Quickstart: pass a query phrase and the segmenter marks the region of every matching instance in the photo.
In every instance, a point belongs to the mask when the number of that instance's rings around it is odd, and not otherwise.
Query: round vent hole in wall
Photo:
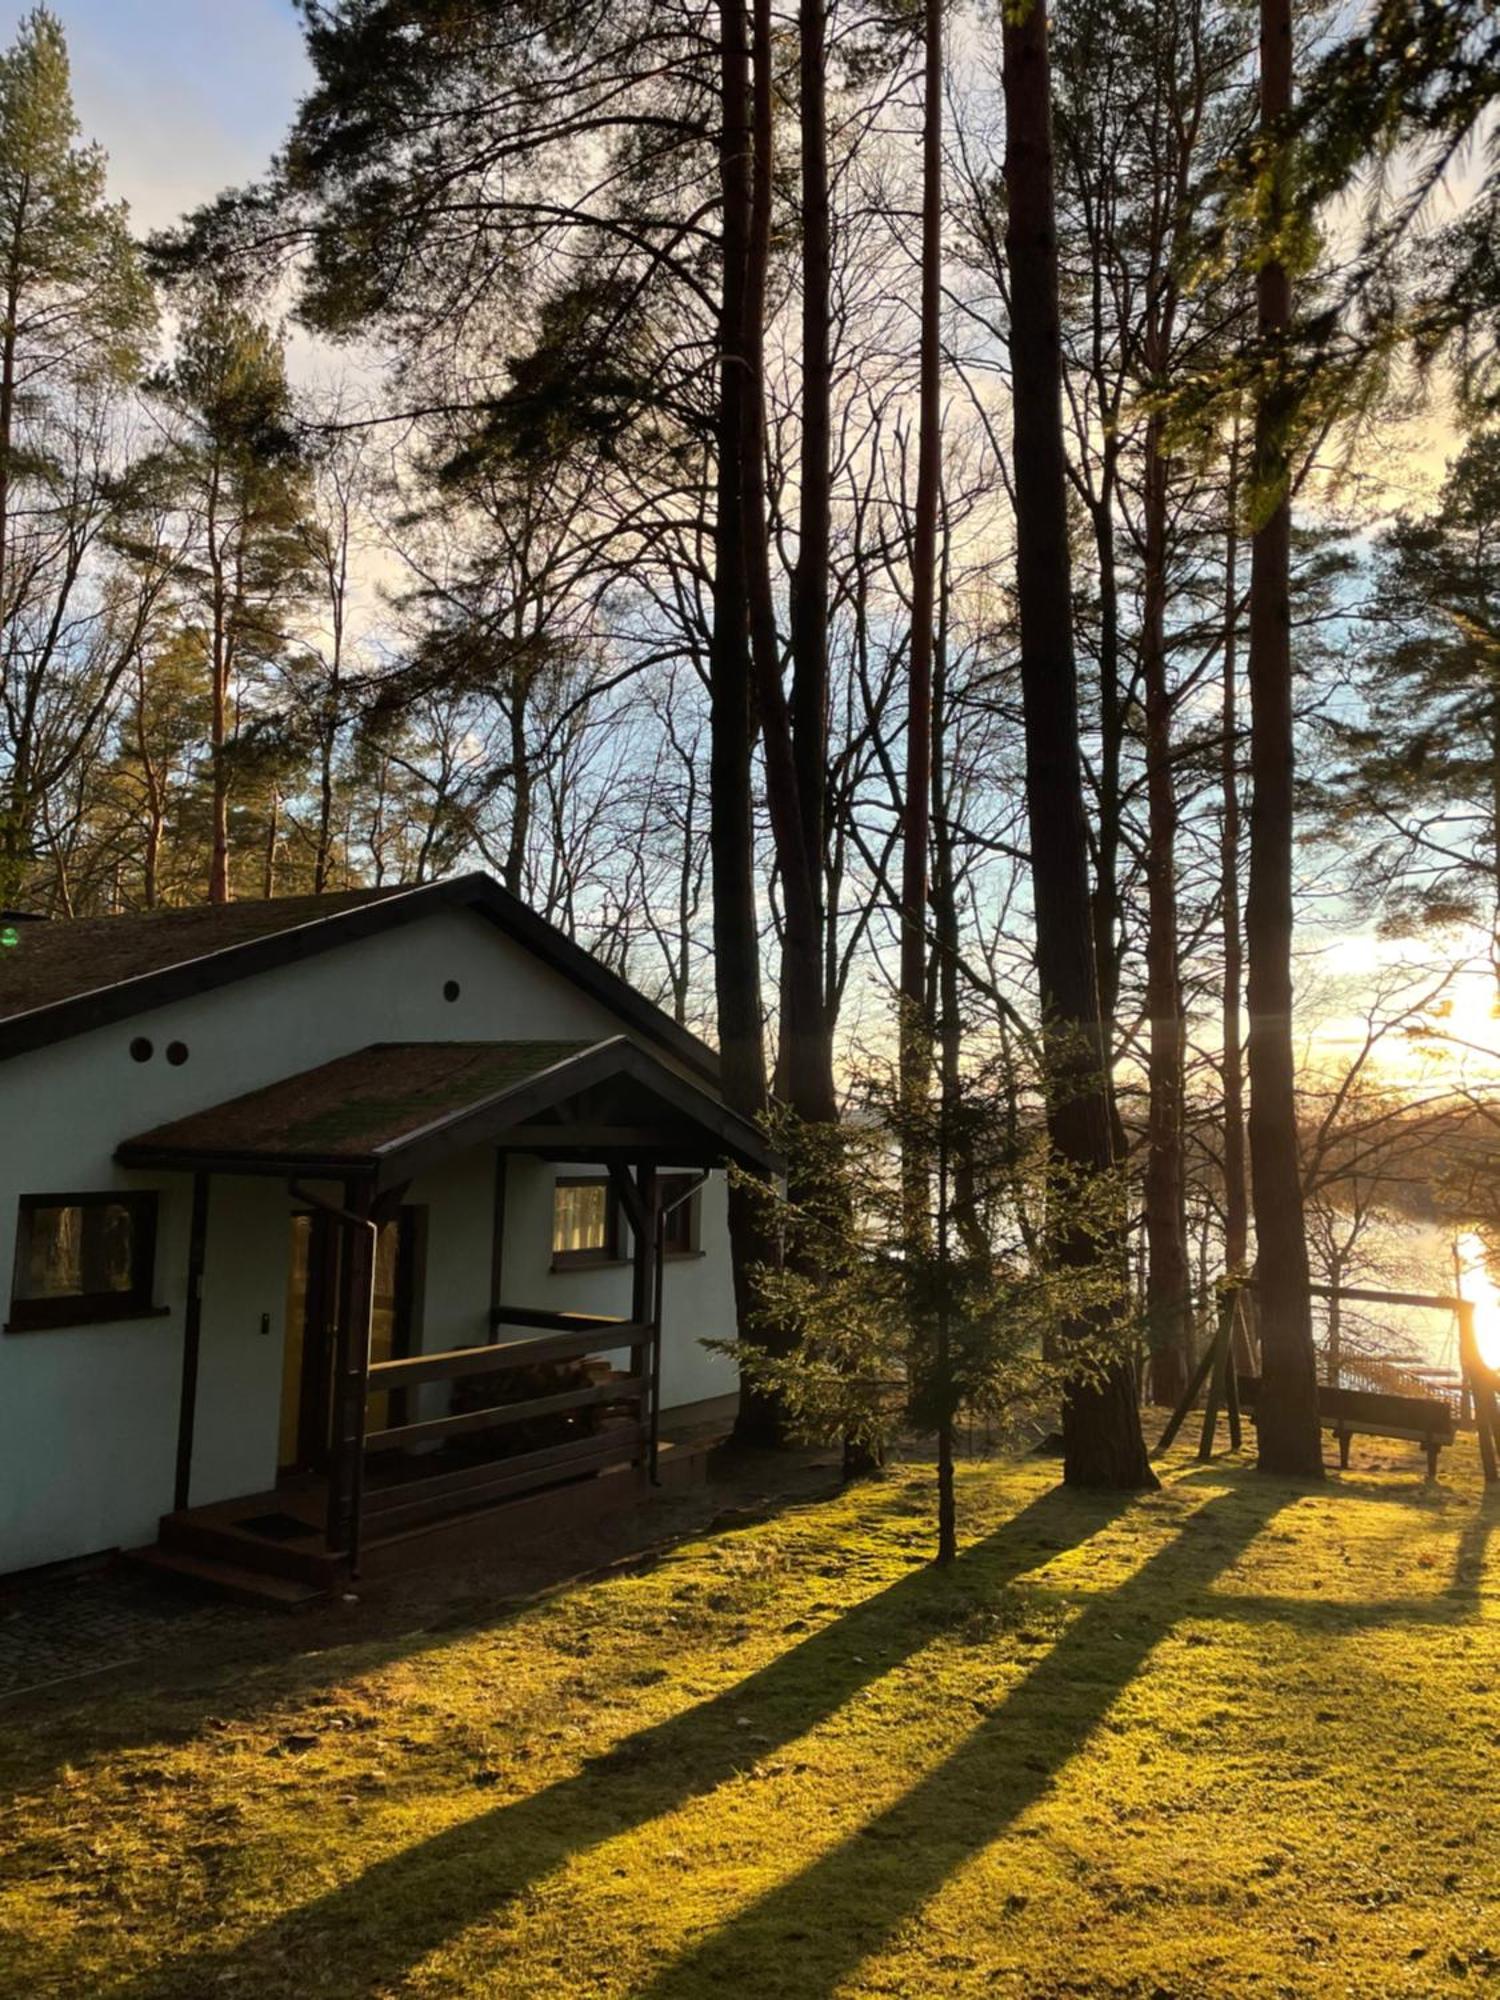
[[[148,1062],[154,1054],[154,1045],[148,1037],[137,1036],[129,1043],[129,1053],[132,1060],[138,1063]]]
[[[458,1001],[462,989],[458,981],[451,979],[445,982],[443,989],[443,998],[450,1003]]]
[[[182,1066],[188,1060],[189,1052],[188,1046],[184,1042],[178,1041],[172,1041],[166,1048],[166,1058],[169,1064],[176,1066]]]

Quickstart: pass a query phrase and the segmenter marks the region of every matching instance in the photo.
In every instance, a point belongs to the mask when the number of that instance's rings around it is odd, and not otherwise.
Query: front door
[[[325,1470],[329,1459],[337,1308],[344,1229],[335,1218],[316,1210],[292,1215],[288,1291],[286,1303],[278,1465],[282,1474]],[[371,1347],[372,1362],[404,1355],[411,1351],[419,1210],[404,1208],[378,1232],[374,1278]],[[402,1396],[387,1392],[370,1397],[367,1426],[372,1431],[403,1420]]]

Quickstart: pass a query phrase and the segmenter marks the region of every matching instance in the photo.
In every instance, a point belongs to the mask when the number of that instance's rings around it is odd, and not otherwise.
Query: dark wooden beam
[[[496,1141],[501,1150],[554,1156],[560,1149],[571,1155],[593,1159],[611,1155],[637,1160],[644,1155],[669,1159],[681,1152],[692,1165],[695,1156],[711,1153],[718,1158],[718,1149],[705,1145],[702,1133],[694,1133],[691,1127],[611,1125],[607,1123],[558,1121],[525,1123],[508,1128]]]
[[[339,1216],[344,1232],[335,1332],[333,1411],[326,1534],[330,1549],[357,1562],[363,1475],[364,1412],[368,1389],[370,1306],[373,1286],[374,1240],[371,1190],[366,1182],[352,1181],[345,1188],[345,1208]]]
[[[494,1160],[494,1180],[492,1206],[492,1231],[490,1269],[490,1340],[498,1338],[494,1314],[501,1301],[503,1288],[504,1246],[509,1159],[504,1151],[497,1147]]]
[[[648,1330],[629,1322],[619,1322],[604,1330],[587,1327],[574,1332],[546,1334],[529,1339],[401,1357],[375,1364],[369,1373],[374,1391],[404,1388],[425,1382],[488,1375],[545,1362],[607,1354],[640,1339]]]
[[[631,1229],[638,1253],[641,1237],[647,1225],[646,1210],[636,1181],[626,1166],[619,1159],[608,1162],[609,1177]],[[639,1320],[646,1316],[632,1309],[632,1317]]]
[[[189,1506],[201,1343],[202,1299],[210,1177],[205,1171],[193,1175],[184,1329],[183,1358],[173,1504],[179,1512]]]
[[[641,1401],[646,1387],[644,1379],[619,1377],[609,1382],[536,1398],[388,1428],[370,1434],[372,1449],[386,1449],[419,1442],[432,1442],[489,1429],[500,1428],[542,1417],[620,1402]]]
[[[592,1328],[606,1329],[626,1324],[624,1316],[567,1312],[538,1308],[509,1305],[502,1303],[492,1309],[491,1318],[497,1322],[562,1332]]]
[[[660,1303],[656,1286],[661,1266],[656,1253],[662,1190],[654,1167],[647,1163],[638,1164],[632,1193],[634,1198],[631,1319],[644,1326],[646,1338],[631,1348],[631,1373],[651,1383],[659,1379],[657,1360],[660,1343]],[[654,1479],[657,1424],[654,1410],[649,1413],[647,1474]]]

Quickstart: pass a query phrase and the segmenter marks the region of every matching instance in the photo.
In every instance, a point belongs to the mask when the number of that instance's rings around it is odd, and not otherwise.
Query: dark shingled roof
[[[159,1166],[267,1173],[373,1173],[379,1186],[423,1170],[453,1153],[501,1138],[508,1128],[524,1123],[564,1147],[570,1137],[566,1116],[544,1123],[586,1092],[591,1139],[603,1127],[630,1134],[630,1148],[716,1162],[731,1157],[758,1165],[776,1164],[755,1128],[623,1036],[596,1043],[536,1041],[376,1044],[139,1135],[118,1146],[117,1159],[129,1166]],[[656,1136],[650,1145],[640,1139],[643,1129]]]
[[[403,891],[388,888],[145,912],[104,918],[28,921],[17,925],[18,944],[0,952],[0,1021],[294,929],[299,926],[387,900]]]
[[[0,1061],[40,1047],[426,917],[442,909],[464,911],[483,919],[712,1085],[718,1082],[718,1058],[714,1051],[484,873],[477,872],[426,885],[365,890],[79,920],[31,921],[16,924],[17,943],[0,949]]]
[[[377,1044],[158,1128],[129,1143],[131,1149],[224,1155],[273,1155],[277,1158],[362,1163],[453,1112],[487,1101],[595,1046],[584,1042],[522,1042]]]

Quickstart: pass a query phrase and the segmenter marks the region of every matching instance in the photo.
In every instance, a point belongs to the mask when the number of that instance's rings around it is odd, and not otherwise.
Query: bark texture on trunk
[[[724,208],[712,631],[710,645],[710,850],[713,884],[713,937],[722,1087],[727,1103],[749,1118],[763,1116],[767,1098],[755,885],[752,777],[753,715],[742,456],[747,425],[746,293],[752,210],[750,49],[742,0],[720,0],[721,126],[718,169]],[[750,1333],[755,1305],[753,1270],[765,1247],[753,1195],[737,1182],[730,1185],[729,1212],[737,1314],[742,1335]],[[765,1399],[748,1390],[741,1403],[740,1432],[751,1441],[776,1428]]]
[[[1017,583],[1027,758],[1027,791],[1039,983],[1049,1061],[1047,1118],[1054,1152],[1061,1164],[1086,1181],[1104,1175],[1112,1167],[1111,1108],[1105,1042],[1099,1010],[1078,721],[1062,415],[1062,383],[1047,15],[1044,0],[1034,0],[1019,18],[1007,14],[1002,31],[1007,133],[1005,164],[1017,537]],[[1122,1357],[1088,1380],[1071,1384],[1064,1404],[1064,1473],[1071,1484],[1133,1489],[1156,1485],[1142,1441],[1134,1367]],[[1095,1239],[1071,1228],[1055,1251],[1076,1266],[1087,1266],[1102,1253]]]
[[[928,908],[931,819],[933,666],[940,467],[942,40],[942,0],[926,0],[924,19],[924,101],[920,319],[918,468],[912,547],[912,605],[902,831],[900,991],[900,1090],[912,1128],[918,1131],[931,1080],[932,1046],[928,983]],[[928,1236],[927,1168],[924,1160],[909,1156],[905,1172],[906,1231],[916,1240]]]
[[[1261,522],[1252,540],[1248,674],[1251,703],[1250,873],[1247,899],[1249,1146],[1256,1237],[1262,1381],[1257,1418],[1260,1467],[1267,1471],[1322,1478],[1322,1457],[1297,1125],[1292,1021],[1293,849],[1294,822],[1288,433],[1293,411],[1284,368],[1277,363],[1291,325],[1291,277],[1285,264],[1270,257],[1256,273],[1258,330],[1267,358],[1255,415],[1253,480]],[[1292,105],[1292,24],[1290,0],[1260,0],[1261,126],[1272,135],[1279,133]],[[1266,235],[1274,243],[1286,221],[1288,194],[1284,165],[1271,166]]]
[[[1120,975],[1121,899],[1119,869],[1123,814],[1122,762],[1126,705],[1121,680],[1115,515],[1118,487],[1118,442],[1112,435],[1104,440],[1099,491],[1089,510],[1095,539],[1099,597],[1099,736],[1094,882],[1091,909],[1101,1021],[1110,1029],[1117,1015]],[[1112,1141],[1117,1162],[1126,1161],[1130,1145],[1116,1101],[1111,1097]]]
[[[1222,1028],[1223,1166],[1225,1189],[1225,1269],[1230,1277],[1244,1272],[1248,1257],[1248,1202],[1244,1120],[1242,991],[1244,974],[1241,883],[1242,814],[1240,800],[1238,670],[1238,437],[1231,448],[1227,503],[1229,516],[1225,559],[1224,652],[1221,763],[1222,821],[1220,858],[1223,952]]]
[[[827,126],[827,0],[803,0],[799,10],[800,165],[802,210],[801,394],[802,412],[797,560],[790,591],[791,711],[793,761],[801,839],[806,855],[814,953],[818,963],[786,984],[806,987],[806,1006],[817,1014],[807,1025],[814,1043],[801,1064],[787,1063],[787,1095],[806,1115],[831,1119],[836,1113],[832,1071],[832,1011],[824,980],[827,916],[824,890],[829,682],[828,649],[832,503],[831,490],[832,416],[831,314],[832,235]]]
[[[766,480],[764,333],[773,200],[774,48],[770,0],[753,0],[750,75],[750,185],[743,312],[740,474],[742,479],[741,524],[744,542],[756,719],[762,744],[767,805],[781,880],[783,909],[780,1082],[791,1108],[811,1122],[831,1122],[836,1116],[831,1047],[824,1002],[822,936],[818,914],[821,854],[811,846],[801,810],[802,781],[785,692],[771,572]]]
[[[1178,815],[1173,758],[1173,704],[1168,680],[1165,621],[1168,484],[1162,417],[1152,414],[1146,436],[1142,659],[1144,688],[1146,781],[1148,794],[1146,996],[1148,1020],[1148,1138],[1144,1185],[1144,1205],[1147,1242],[1147,1316],[1152,1400],[1173,1408],[1185,1390],[1192,1361],[1192,1283],[1187,1241],[1184,1143],[1184,1080],[1186,1034],[1179,963],[1176,846]]]

